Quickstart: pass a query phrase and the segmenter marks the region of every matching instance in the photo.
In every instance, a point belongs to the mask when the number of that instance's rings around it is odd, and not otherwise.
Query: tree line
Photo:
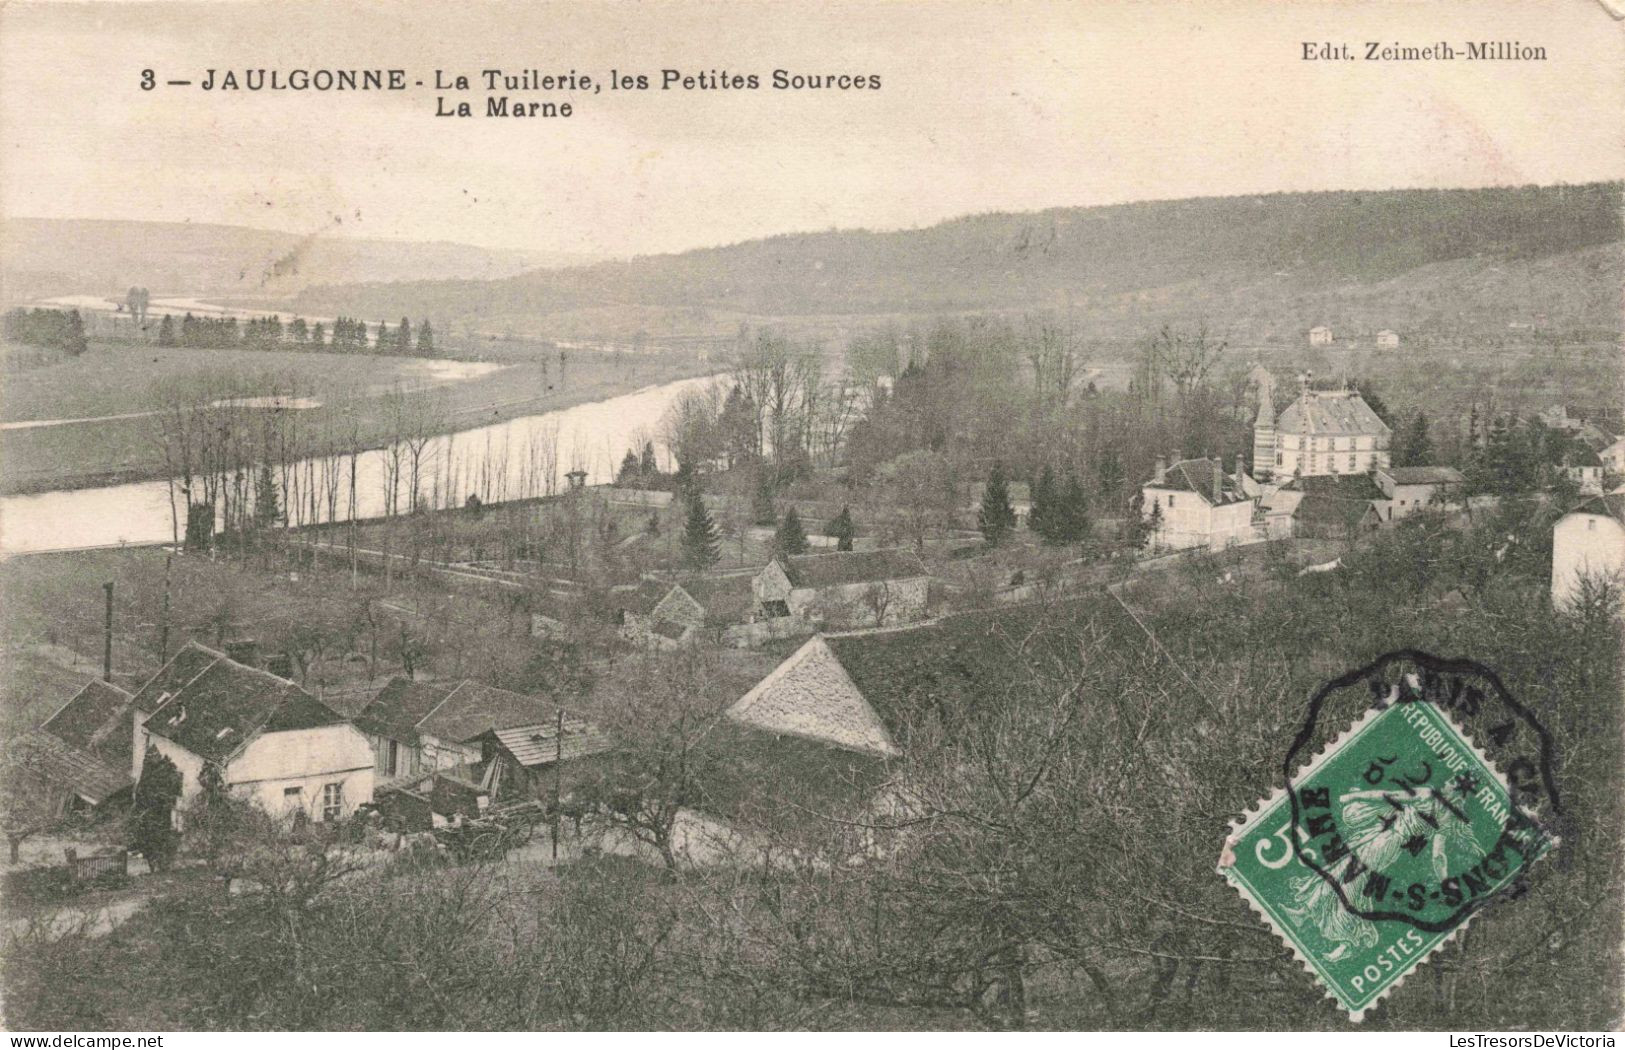
[[[188,312],[177,320],[173,315],[164,315],[159,324],[157,338],[158,346],[200,349],[287,349],[369,353],[400,356],[436,357],[438,351],[432,323],[424,318],[415,328],[405,316],[393,330],[382,320],[372,329],[363,321],[345,317],[335,318],[330,331],[321,321],[311,324],[297,317],[285,324],[278,315],[249,319],[241,323],[234,317],[198,317]]]
[[[30,309],[18,308],[6,312],[0,327],[6,340],[31,346],[62,351],[72,356],[83,354],[88,348],[83,319],[77,311],[36,308]]]

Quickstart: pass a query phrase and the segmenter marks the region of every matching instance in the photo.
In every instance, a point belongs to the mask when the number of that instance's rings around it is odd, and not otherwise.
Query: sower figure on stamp
[[[1377,758],[1367,768],[1365,781],[1382,786],[1350,790],[1338,796],[1339,825],[1347,849],[1366,867],[1376,871],[1391,870],[1403,853],[1416,858],[1427,850],[1435,877],[1441,881],[1450,875],[1450,857],[1484,856],[1461,804],[1477,788],[1470,775],[1457,776],[1444,788],[1430,786],[1435,771],[1426,761],[1413,771],[1389,770],[1394,760]],[[1360,951],[1376,945],[1378,937],[1374,926],[1350,913],[1326,878],[1312,873],[1292,879],[1295,904],[1284,909],[1299,921],[1312,922],[1325,939],[1338,946],[1325,957],[1331,962],[1345,957],[1351,947]],[[1323,862],[1329,867],[1341,858],[1328,855]]]

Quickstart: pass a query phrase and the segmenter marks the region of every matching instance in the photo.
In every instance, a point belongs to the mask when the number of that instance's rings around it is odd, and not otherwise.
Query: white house
[[[1347,389],[1317,390],[1309,388],[1309,375],[1300,376],[1300,397],[1275,417],[1262,405],[1255,425],[1254,446],[1254,474],[1261,479],[1341,474],[1363,474],[1389,465],[1390,429],[1357,391]]]
[[[1576,438],[1569,438],[1558,451],[1557,455],[1561,472],[1577,485],[1581,495],[1598,495],[1604,491],[1604,462],[1600,455],[1584,442]]]
[[[793,616],[812,624],[841,627],[888,626],[918,621],[925,616],[931,576],[915,553],[897,548],[863,552],[851,551],[773,558],[751,582],[756,601],[766,616]]]
[[[153,677],[165,699],[136,726],[133,771],[138,778],[148,744],[175,764],[182,777],[182,803],[200,792],[204,767],[214,766],[226,788],[279,816],[300,812],[320,822],[342,819],[372,798],[374,781],[372,752],[364,735],[337,713],[289,681],[194,644],[188,646]],[[147,692],[146,686],[137,695],[137,704]]]
[[[1395,349],[1399,347],[1400,343],[1400,336],[1394,331],[1385,329],[1377,333],[1376,340],[1377,347],[1383,349]]]
[[[1156,525],[1151,541],[1156,548],[1173,550],[1203,547],[1219,551],[1229,546],[1263,541],[1266,537],[1257,499],[1256,487],[1249,482],[1238,455],[1235,475],[1226,475],[1219,460],[1202,458],[1178,460],[1170,465],[1159,457],[1155,476],[1142,488],[1142,513]]]
[[[1333,332],[1328,326],[1319,325],[1310,329],[1308,335],[1309,345],[1314,346],[1330,345],[1333,341]]]
[[[1421,466],[1417,467],[1381,467],[1371,475],[1385,497],[1377,505],[1383,521],[1400,520],[1427,507],[1443,507],[1461,500],[1465,484],[1465,477],[1455,468],[1444,466]]]
[[[1589,499],[1559,519],[1553,532],[1552,601],[1556,608],[1568,606],[1581,593],[1583,582],[1589,579],[1612,579],[1616,584],[1625,583],[1625,494],[1610,494]]]
[[[1625,438],[1621,438],[1603,448],[1598,454],[1607,473],[1613,475],[1625,475]]]

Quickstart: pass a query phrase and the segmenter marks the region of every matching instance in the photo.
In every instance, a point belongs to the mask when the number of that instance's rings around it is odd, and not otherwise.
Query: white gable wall
[[[221,770],[224,781],[232,791],[261,805],[267,812],[280,816],[290,812],[292,800],[284,790],[298,786],[297,805],[319,820],[323,784],[341,783],[345,816],[359,804],[371,801],[374,781],[373,752],[365,736],[348,723],[314,728],[259,734]],[[150,740],[159,752],[174,762],[182,778],[182,805],[196,797],[201,789],[200,777],[204,762],[200,756],[166,738],[154,735]]]
[[[1555,608],[1564,608],[1580,593],[1581,581],[1587,576],[1612,577],[1625,581],[1625,526],[1609,515],[1577,512],[1562,517],[1554,528],[1553,543],[1552,599]]]

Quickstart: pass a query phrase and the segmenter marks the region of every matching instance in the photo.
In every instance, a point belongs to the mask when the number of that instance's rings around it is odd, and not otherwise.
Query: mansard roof
[[[1277,425],[1279,432],[1342,436],[1365,435],[1388,435],[1390,429],[1357,391],[1347,390],[1318,391],[1309,389],[1281,413]]]

